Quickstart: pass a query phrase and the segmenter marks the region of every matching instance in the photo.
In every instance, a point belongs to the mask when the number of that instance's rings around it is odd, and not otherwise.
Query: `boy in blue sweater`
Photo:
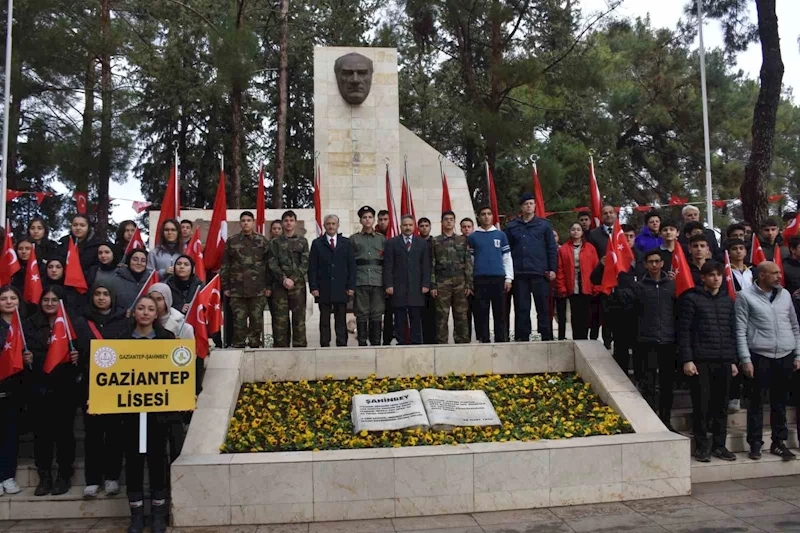
[[[480,208],[478,216],[479,228],[469,235],[468,240],[470,251],[474,258],[474,282],[475,296],[478,306],[476,321],[477,336],[479,341],[485,343],[491,342],[489,327],[489,311],[491,307],[494,320],[495,342],[506,342],[505,305],[506,294],[510,292],[514,275],[512,258],[507,236],[493,225],[493,213],[490,207],[486,206]]]

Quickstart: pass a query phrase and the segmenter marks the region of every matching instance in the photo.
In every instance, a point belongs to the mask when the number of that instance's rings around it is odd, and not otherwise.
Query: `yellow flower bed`
[[[630,424],[609,407],[604,405],[577,374],[558,374],[474,376],[476,375],[420,376],[404,378],[376,378],[360,379],[261,383],[243,385],[222,451],[226,453],[325,450],[431,445],[449,445],[480,442],[526,441],[544,439],[559,439],[595,435],[608,435],[632,432]],[[502,428],[460,427],[449,433],[437,431],[404,430],[354,434],[350,416],[352,396],[356,394],[378,394],[408,389],[425,388],[452,390],[482,390],[486,392],[503,424]]]

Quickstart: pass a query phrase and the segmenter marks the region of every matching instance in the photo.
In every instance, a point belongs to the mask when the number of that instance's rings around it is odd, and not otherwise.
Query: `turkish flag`
[[[219,182],[214,205],[213,212],[208,234],[204,257],[205,267],[206,271],[218,271],[221,265],[227,238],[227,203],[225,185],[225,178],[224,171],[221,169]]]
[[[389,169],[387,163],[386,167],[385,184],[385,190],[387,210],[389,211],[389,223],[386,229],[385,238],[389,239],[400,234],[399,226],[399,222],[395,205]]]
[[[589,183],[590,191],[590,211],[592,218],[592,229],[601,226],[602,201],[593,165],[593,158],[590,156],[590,185]]]
[[[206,271],[204,261],[203,247],[200,238],[200,228],[196,227],[192,237],[188,243],[185,252],[187,256],[191,257],[195,264],[195,274],[204,284],[206,280]]]
[[[74,330],[67,314],[64,309],[63,301],[61,302],[58,310],[49,341],[49,345],[44,364],[43,369],[46,374],[50,374],[54,368],[61,364],[70,362],[71,341],[75,336]]]
[[[676,195],[671,195],[668,202],[668,205],[673,206],[687,205],[688,200],[687,198],[683,198]]]
[[[7,202],[13,200],[26,194],[26,191],[19,191],[8,189],[6,192],[6,200]]]
[[[776,194],[769,197],[768,196],[768,201],[769,203],[773,203],[781,200],[785,197],[784,196],[783,194]]]
[[[442,195],[441,212],[452,211],[452,205],[446,175],[442,168]]]
[[[498,229],[500,229],[499,209],[496,192],[495,182],[490,168],[487,161],[486,163],[487,183],[490,204],[493,214],[493,225]]]
[[[20,372],[24,369],[23,354],[24,341],[21,323],[18,310],[14,314],[7,332],[2,352],[0,352],[0,381]]]
[[[619,267],[619,261],[615,246],[608,246],[605,259],[603,275],[600,290],[604,294],[609,295],[618,284],[618,276],[621,271]]]
[[[711,202],[713,206],[719,208],[723,208],[726,206],[727,202],[726,200],[715,200]]]
[[[766,261],[766,257],[764,253],[761,245],[755,233],[753,233],[751,244],[751,253],[750,262],[753,267],[755,267],[762,262]]]
[[[153,270],[150,275],[147,279],[142,288],[137,295],[136,300],[135,298],[133,306],[139,298],[144,295],[148,295],[152,286],[160,281],[158,272],[157,270]]]
[[[155,230],[155,244],[159,245],[161,229],[164,223],[170,219],[180,219],[179,187],[177,173],[177,167],[175,164],[172,168],[165,193],[162,202],[158,221]]]
[[[124,254],[127,257],[137,249],[146,250],[146,247],[141,236],[139,228],[137,227],[130,241],[126,247]]]
[[[146,209],[152,205],[152,203],[151,202],[143,201],[133,201],[132,203],[132,207],[137,214],[139,214]]]
[[[23,299],[27,302],[33,304],[38,304],[43,293],[43,287],[35,247],[33,245],[26,269],[26,273],[24,282]]]
[[[536,162],[533,165],[533,180],[534,192],[536,208],[536,215],[541,217],[546,218],[548,214],[545,208],[544,197],[542,191],[540,182]]]
[[[621,272],[627,272],[630,268],[634,260],[634,255],[623,232],[618,218],[616,218],[612,233],[612,239],[615,246],[618,257],[618,261]]]
[[[680,244],[676,244],[672,257],[672,263],[671,268],[675,275],[675,286],[676,296],[680,296],[685,291],[694,287],[695,285],[688,262],[684,254],[682,246]]]
[[[414,218],[414,235],[420,235],[416,224],[417,220],[413,200],[412,194],[408,177],[407,170],[406,168],[403,178],[401,194],[401,216],[410,215]]]
[[[732,300],[736,301],[736,294],[735,285],[733,281],[733,277],[731,264],[728,251],[725,251],[724,257],[725,263],[725,278],[729,295]]]
[[[70,237],[64,276],[64,285],[70,287],[74,287],[78,293],[83,294],[87,293],[88,287],[80,261],[80,256],[75,242]]]
[[[780,282],[782,286],[786,286],[784,273],[784,269],[782,261],[782,255],[780,247],[776,243],[773,262],[779,267],[781,277]]]
[[[615,222],[610,241],[607,250],[603,277],[601,285],[601,291],[605,294],[610,294],[612,289],[618,285],[618,274],[622,272],[626,272],[630,269],[634,259],[634,255],[620,226],[619,218]]]
[[[783,237],[784,243],[788,246],[790,238],[800,233],[800,212],[788,225],[785,229],[783,233]]]
[[[638,212],[648,212],[652,210],[652,206],[637,206],[633,209]]]
[[[199,292],[198,297],[205,306],[206,310],[207,330],[208,334],[212,335],[220,331],[223,322],[221,292],[221,282],[218,274]]]
[[[77,210],[78,213],[84,215],[87,213],[88,193],[84,192],[74,192],[74,198],[76,202]]]
[[[197,357],[204,359],[209,355],[209,347],[206,311],[206,306],[203,300],[200,296],[201,289],[198,289],[191,303],[186,315],[185,323],[193,327],[196,346],[196,353]]]
[[[264,235],[266,230],[265,223],[265,213],[266,209],[265,198],[264,169],[263,171],[263,164],[259,173],[257,194],[256,211],[256,232]]]
[[[36,192],[35,194],[38,206],[39,205],[41,205],[46,197],[53,196],[53,192]]]
[[[0,258],[0,285],[5,285],[10,284],[12,278],[21,268],[13,243],[11,232],[7,230],[5,235],[2,258]]]

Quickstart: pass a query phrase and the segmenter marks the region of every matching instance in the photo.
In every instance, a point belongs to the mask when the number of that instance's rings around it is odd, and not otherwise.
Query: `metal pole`
[[[713,217],[713,196],[711,170],[711,164],[708,111],[705,64],[705,56],[703,34],[703,19],[702,0],[697,0],[697,5],[699,36],[699,51],[701,80],[702,102],[704,134],[705,155],[706,177],[706,197],[707,219],[708,225],[710,229],[714,230]]]
[[[0,202],[0,220],[6,220],[7,194],[7,183],[8,141],[9,129],[11,69],[12,53],[12,31],[13,9],[13,0],[8,0],[7,11],[7,32],[5,62],[4,99],[4,107],[2,159],[0,175],[2,198]]]

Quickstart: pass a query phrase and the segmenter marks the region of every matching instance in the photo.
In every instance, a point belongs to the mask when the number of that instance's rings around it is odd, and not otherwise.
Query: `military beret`
[[[375,215],[375,210],[369,206],[364,206],[358,210],[358,214],[359,218],[363,216],[363,215],[367,213],[371,213],[374,217]]]

